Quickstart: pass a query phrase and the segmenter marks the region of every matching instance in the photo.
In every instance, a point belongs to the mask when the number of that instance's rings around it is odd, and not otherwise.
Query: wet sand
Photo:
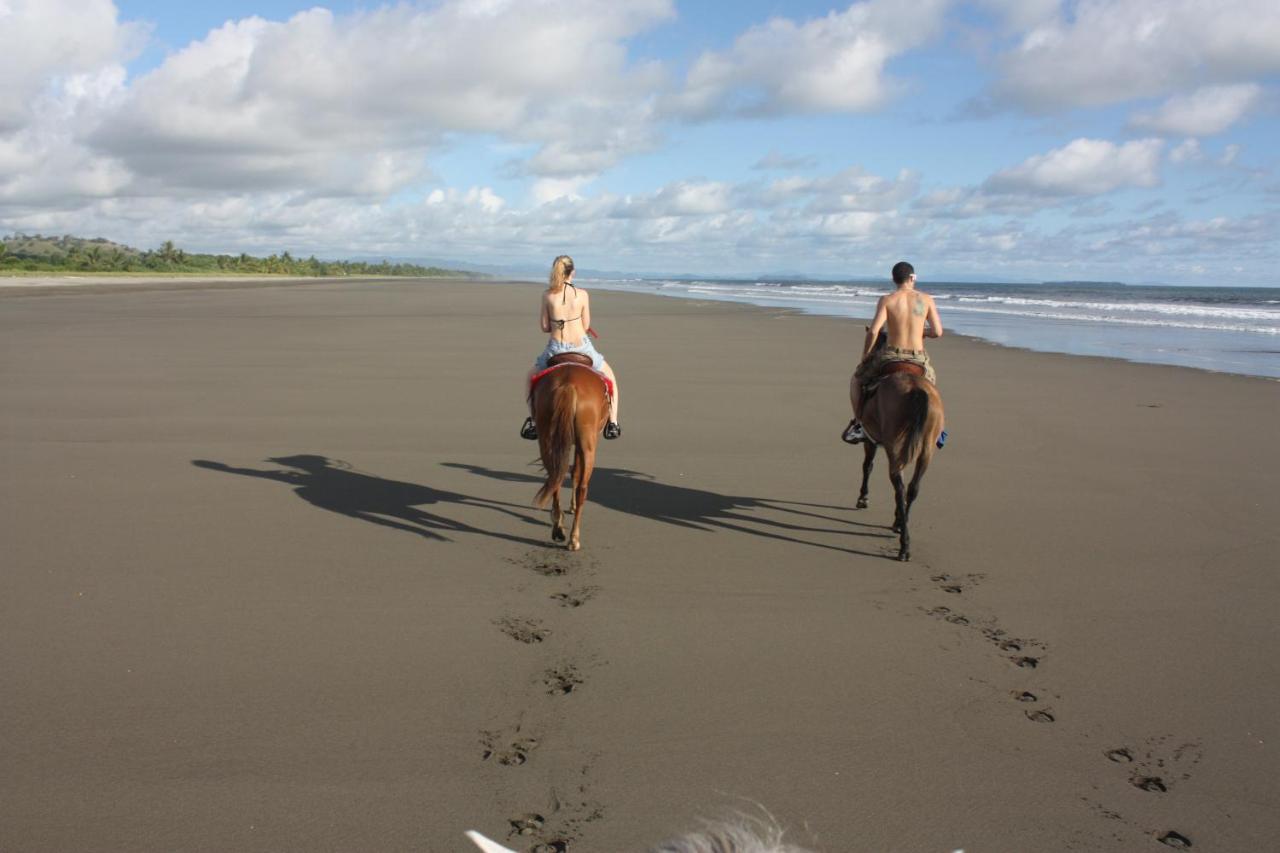
[[[634,851],[710,817],[767,807],[797,842],[822,851],[1157,851],[1170,830],[1208,851],[1265,851],[1280,837],[1279,578],[1280,387],[1268,380],[1011,350],[953,336],[931,343],[953,440],[935,459],[913,515],[913,562],[898,564],[884,460],[874,474],[870,509],[853,510],[862,453],[839,442],[860,323],[737,305],[596,292],[595,324],[624,389],[623,440],[603,443],[578,555],[549,547],[546,514],[528,508],[538,480],[534,445],[519,440],[521,373],[540,347],[534,285],[425,281],[328,281],[293,286],[141,286],[0,296],[0,538],[0,849],[27,851],[462,851],[472,827],[521,850],[563,839],[573,851]]]

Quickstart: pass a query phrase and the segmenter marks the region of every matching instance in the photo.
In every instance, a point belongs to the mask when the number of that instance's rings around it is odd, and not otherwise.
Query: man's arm
[[[887,321],[887,310],[885,297],[881,297],[877,304],[877,309],[873,319],[872,325],[868,328],[863,348],[862,359],[865,359],[869,355],[880,332]]]
[[[943,336],[943,327],[937,309],[936,304],[932,297],[929,297],[924,336],[931,338],[939,338]]]

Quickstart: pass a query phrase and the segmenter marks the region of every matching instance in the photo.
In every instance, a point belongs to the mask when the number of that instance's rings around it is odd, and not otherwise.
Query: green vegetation
[[[159,249],[143,251],[101,238],[87,239],[66,235],[59,237],[16,234],[0,239],[0,275],[38,272],[61,273],[242,274],[276,274],[288,276],[369,276],[470,277],[473,273],[405,263],[350,261],[322,261],[313,256],[305,259],[295,258],[287,251],[264,258],[247,255],[223,255],[188,253],[167,240]]]

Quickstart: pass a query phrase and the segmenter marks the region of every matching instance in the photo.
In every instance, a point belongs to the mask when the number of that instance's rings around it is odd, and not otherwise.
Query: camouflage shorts
[[[936,374],[925,350],[906,349],[892,346],[887,346],[870,354],[855,370],[855,376],[864,384],[875,380],[884,366],[890,362],[903,361],[919,365],[924,369],[926,379],[933,384],[937,384]]]

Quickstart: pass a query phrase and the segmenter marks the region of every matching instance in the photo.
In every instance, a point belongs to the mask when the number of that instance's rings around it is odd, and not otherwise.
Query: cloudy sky
[[[901,256],[911,258],[925,277],[982,276],[1028,280],[1077,278],[1280,285],[1280,5],[1271,0],[864,0],[847,5],[803,0],[444,0],[390,4],[253,0],[184,4],[150,0],[0,0],[0,230],[102,236],[147,248],[169,238],[191,250],[428,258],[541,266],[563,251],[588,268],[670,273],[878,275]]]

